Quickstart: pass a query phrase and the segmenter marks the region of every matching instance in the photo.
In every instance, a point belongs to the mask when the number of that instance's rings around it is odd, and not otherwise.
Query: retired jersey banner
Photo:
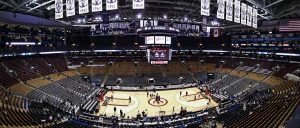
[[[118,0],[106,0],[106,10],[117,10],[118,8]]]
[[[217,18],[222,19],[224,19],[225,9],[225,0],[218,0],[218,7],[217,14]]]
[[[226,0],[226,20],[231,21],[232,21],[233,15],[233,0]]]
[[[240,18],[241,12],[240,5],[240,1],[239,0],[235,0],[235,4],[234,13],[234,22],[239,23],[240,23]]]
[[[248,5],[247,12],[247,26],[252,26],[252,10],[253,8],[252,7]]]
[[[78,4],[79,10],[79,14],[82,14],[90,12],[89,11],[89,5],[88,0],[79,0],[79,6]]]
[[[66,0],[66,15],[67,17],[75,15],[75,0]]]
[[[102,5],[102,0],[92,0],[92,12],[96,12],[101,11],[103,10]]]
[[[241,24],[246,25],[246,22],[247,18],[246,20],[247,15],[246,17],[247,13],[247,5],[244,3],[242,3],[241,14]]]
[[[55,0],[55,19],[58,19],[63,18],[63,0]]]
[[[201,15],[208,16],[210,15],[210,0],[201,0]]]
[[[133,0],[132,8],[135,9],[144,9],[145,7],[144,2],[145,4],[145,0]]]
[[[253,9],[253,22],[252,26],[255,28],[257,28],[257,13],[258,13],[257,9]]]

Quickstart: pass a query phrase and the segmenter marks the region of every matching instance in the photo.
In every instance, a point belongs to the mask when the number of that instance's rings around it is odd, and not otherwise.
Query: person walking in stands
[[[114,113],[116,113],[117,109],[118,108],[114,107]]]

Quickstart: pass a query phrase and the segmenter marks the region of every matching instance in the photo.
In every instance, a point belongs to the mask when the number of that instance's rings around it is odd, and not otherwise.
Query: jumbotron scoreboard
[[[172,49],[164,47],[153,47],[148,49],[147,50],[147,59],[149,63],[154,64],[168,64],[169,61],[171,61],[172,51]]]
[[[159,65],[161,65],[168,64],[170,60],[171,62],[172,53],[172,49],[170,49],[170,46],[172,42],[172,38],[175,38],[179,32],[179,30],[171,27],[165,26],[148,26],[146,27],[142,27],[138,29],[137,28],[137,32],[140,36],[145,38],[145,45],[147,46],[146,55],[147,59],[150,64]]]

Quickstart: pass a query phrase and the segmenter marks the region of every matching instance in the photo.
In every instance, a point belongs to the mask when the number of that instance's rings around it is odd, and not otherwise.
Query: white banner
[[[247,13],[247,5],[244,3],[242,3],[241,14],[241,24],[246,25],[246,22],[247,18],[246,20],[247,15],[246,17]]]
[[[102,0],[92,0],[92,12],[96,12],[101,11],[103,10],[102,5]]]
[[[201,0],[201,15],[209,16],[210,14],[210,0]]]
[[[240,17],[241,13],[240,2],[239,0],[235,0],[235,4],[234,15],[234,22],[239,23],[240,23]]]
[[[118,0],[106,0],[106,10],[117,10],[118,8]]]
[[[82,14],[90,12],[89,11],[89,5],[88,0],[79,0],[79,4],[78,2],[79,6],[78,4],[79,8],[79,14]]]
[[[55,19],[58,19],[63,18],[63,1],[61,0],[55,0]]]
[[[247,26],[252,26],[252,10],[253,8],[249,5],[248,4],[247,13]]]
[[[67,17],[75,15],[75,0],[66,0],[66,15]]]
[[[145,0],[133,0],[132,8],[135,9],[143,9],[146,7],[144,6]]]
[[[231,21],[232,21],[233,15],[233,0],[226,0],[226,20]]]
[[[212,28],[208,27],[207,28],[207,32],[206,30],[207,37],[210,37],[210,34],[211,30],[210,29]]]
[[[217,14],[217,18],[224,19],[225,7],[225,0],[218,0],[218,7]]]
[[[255,28],[257,28],[257,16],[258,12],[257,9],[253,9],[253,22],[252,26]]]

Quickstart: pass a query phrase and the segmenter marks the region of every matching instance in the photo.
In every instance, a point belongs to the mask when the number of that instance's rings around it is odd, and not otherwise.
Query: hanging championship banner
[[[104,10],[102,8],[102,0],[92,0],[92,12],[96,12]]]
[[[253,8],[252,7],[248,5],[247,12],[247,26],[252,26],[252,10]]]
[[[210,0],[201,0],[201,15],[209,16],[210,14]]]
[[[114,10],[118,9],[118,0],[106,0],[106,10]]]
[[[218,7],[217,14],[217,18],[224,19],[225,7],[225,0],[218,0]]]
[[[63,1],[61,0],[55,0],[55,19],[58,19],[63,18]]]
[[[135,9],[144,9],[145,7],[144,6],[145,0],[133,0],[133,3],[132,8]]]
[[[88,9],[89,5],[88,7],[89,3],[88,5],[88,0],[79,0],[79,6],[78,4],[79,8],[79,14],[80,14],[88,13],[89,11],[89,7]]]
[[[257,9],[253,9],[253,22],[252,26],[255,28],[257,28],[257,12],[258,14]]]
[[[242,3],[241,14],[241,24],[246,25],[246,22],[247,18],[246,20],[247,15],[246,17],[247,13],[246,15],[247,11],[247,5],[244,3]]]
[[[234,22],[239,23],[240,23],[240,16],[241,12],[240,5],[240,1],[239,0],[235,0],[235,4],[234,15]]]
[[[75,0],[66,0],[66,15],[67,17],[75,15]]]
[[[233,15],[233,1],[231,0],[226,0],[226,20],[231,21],[232,21]]]

